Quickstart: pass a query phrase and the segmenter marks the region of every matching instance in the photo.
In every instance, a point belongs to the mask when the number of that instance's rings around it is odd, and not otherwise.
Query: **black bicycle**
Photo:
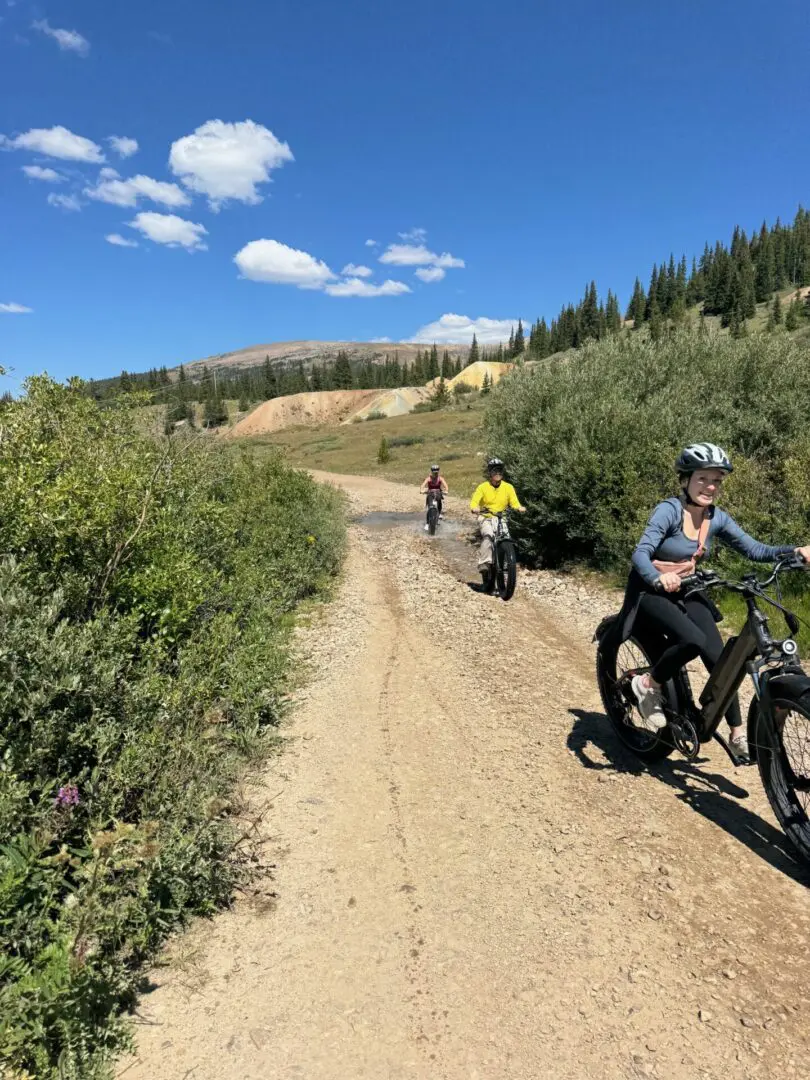
[[[711,572],[699,572],[683,580],[683,597],[721,587],[739,593],[745,601],[748,616],[740,633],[729,638],[701,694],[699,707],[694,701],[685,669],[661,688],[667,726],[655,733],[634,724],[635,697],[630,686],[633,676],[647,672],[666,646],[664,635],[654,636],[652,631],[636,633],[616,650],[610,639],[618,616],[609,616],[597,627],[597,679],[605,711],[619,739],[642,760],[652,763],[666,758],[676,749],[689,760],[696,759],[701,745],[715,738],[736,765],[755,763],[777,821],[801,856],[810,863],[810,679],[802,669],[794,637],[773,639],[768,620],[757,604],[763,601],[783,613],[790,635],[795,635],[800,627],[798,617],[782,605],[778,583],[781,572],[808,568],[800,557],[792,555],[779,561],[764,581],[752,573],[737,581],[723,579]],[[752,678],[755,694],[748,713],[747,730],[751,759],[741,759],[717,729],[746,675]],[[764,591],[776,582],[778,601]]]
[[[507,601],[512,598],[516,585],[516,548],[509,531],[509,509],[487,515],[495,521],[495,533],[492,539],[493,547],[493,560],[483,587],[489,592],[496,591],[502,600]]]
[[[439,492],[435,490],[431,490],[427,492],[426,505],[426,519],[429,535],[435,535],[437,528],[441,511],[441,496]]]

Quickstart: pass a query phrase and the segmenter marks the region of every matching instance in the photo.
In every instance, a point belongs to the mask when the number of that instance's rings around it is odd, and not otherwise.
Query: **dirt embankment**
[[[137,1057],[120,1065],[125,1080],[391,1080],[699,1080],[799,1077],[807,1072],[810,926],[805,877],[774,826],[754,770],[733,771],[721,751],[710,748],[695,765],[676,758],[649,772],[622,751],[607,726],[595,687],[590,630],[616,597],[578,588],[560,575],[524,575],[509,605],[470,589],[475,559],[463,539],[469,519],[455,500],[435,542],[421,532],[419,495],[395,485],[363,477],[341,477],[359,520],[353,527],[345,581],[336,602],[300,638],[314,675],[285,730],[291,749],[269,768],[252,800],[263,815],[264,857],[277,865],[234,910],[198,927],[175,945],[173,963],[154,974],[157,989],[141,1001]]]

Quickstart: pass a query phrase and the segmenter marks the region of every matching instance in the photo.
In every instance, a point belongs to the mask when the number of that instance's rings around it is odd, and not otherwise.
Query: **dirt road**
[[[381,480],[339,477],[364,523],[353,525],[346,580],[336,601],[301,638],[316,673],[290,721],[290,750],[270,767],[256,802],[265,801],[266,853],[278,865],[266,888],[279,894],[273,904],[244,903],[187,934],[141,1004],[137,1059],[120,1063],[126,1080],[335,1080],[411,1078],[439,1080],[516,1080],[659,1077],[665,1080],[807,1075],[810,916],[805,878],[784,848],[753,770],[734,772],[717,748],[693,766],[676,759],[652,773],[640,770],[609,733],[595,687],[588,629],[611,602],[547,575],[537,575],[507,604],[471,590],[475,562],[459,538],[462,513],[443,525],[443,538],[431,542],[403,512],[419,510],[419,496]]]

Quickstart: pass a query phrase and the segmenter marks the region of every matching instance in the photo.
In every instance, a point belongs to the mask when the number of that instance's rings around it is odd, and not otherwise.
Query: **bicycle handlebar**
[[[698,571],[682,579],[680,592],[699,592],[716,587],[728,588],[732,591],[741,592],[752,590],[756,591],[763,590],[773,583],[780,574],[787,570],[806,570],[808,565],[802,557],[794,552],[777,560],[770,574],[765,579],[759,579],[753,574],[749,575],[742,581],[721,578],[715,571]]]

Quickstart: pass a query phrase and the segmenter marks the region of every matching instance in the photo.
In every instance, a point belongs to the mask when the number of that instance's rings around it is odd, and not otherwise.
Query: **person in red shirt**
[[[443,496],[449,493],[448,485],[440,473],[440,465],[434,464],[430,467],[430,472],[423,482],[419,493],[427,495],[428,492],[435,491],[438,493],[438,504],[440,516],[442,515],[443,503]],[[424,528],[427,532],[429,527],[426,521]]]

